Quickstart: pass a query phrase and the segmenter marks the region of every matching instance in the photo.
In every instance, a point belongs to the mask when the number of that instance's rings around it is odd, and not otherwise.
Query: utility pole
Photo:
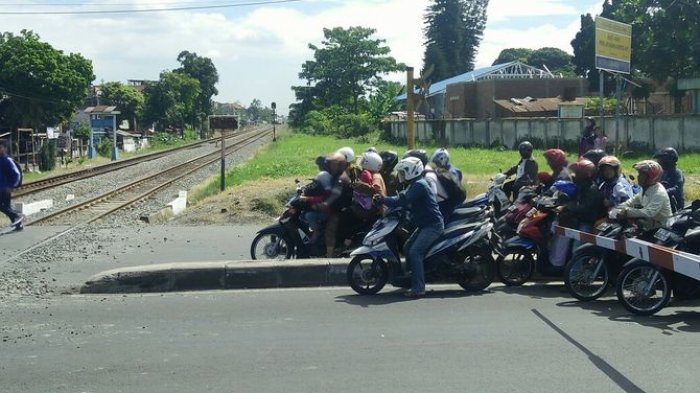
[[[272,112],[273,118],[272,117],[273,133],[273,142],[276,142],[276,124],[277,120],[276,113],[276,102],[272,102],[271,105]]]
[[[407,67],[406,101],[407,117],[407,146],[409,150],[414,149],[415,147],[415,133],[414,110],[414,85],[415,83],[413,75],[414,71],[413,67]]]

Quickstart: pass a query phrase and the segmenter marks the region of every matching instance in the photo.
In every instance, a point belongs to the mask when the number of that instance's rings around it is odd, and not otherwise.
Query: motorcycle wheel
[[[532,253],[524,249],[513,249],[511,250],[505,250],[503,254],[498,257],[496,261],[497,269],[497,274],[501,282],[508,286],[519,286],[530,280],[535,270],[535,261]]]
[[[373,295],[379,292],[386,284],[388,280],[388,267],[386,263],[380,259],[376,259],[369,255],[358,255],[353,258],[347,268],[347,281],[351,288],[360,295]]]
[[[564,282],[567,289],[572,296],[581,301],[592,301],[602,296],[606,291],[610,281],[608,268],[600,252],[591,252],[578,256],[567,263],[564,273]],[[602,263],[597,273],[595,269]]]
[[[638,261],[630,264],[621,272],[617,281],[616,290],[618,299],[626,309],[635,314],[640,315],[651,315],[656,313],[668,304],[672,292],[668,281],[664,273],[653,265],[644,261]],[[648,292],[646,289],[654,275],[657,275]]]
[[[474,292],[483,290],[490,286],[494,279],[495,275],[495,263],[493,257],[490,253],[487,253],[482,255],[470,256],[465,260],[465,265],[469,268],[473,268],[473,271],[468,274],[464,274],[457,283],[465,290]]]
[[[256,236],[251,245],[250,253],[253,260],[280,259],[291,259],[293,248],[290,241],[283,235],[272,233],[263,233]]]

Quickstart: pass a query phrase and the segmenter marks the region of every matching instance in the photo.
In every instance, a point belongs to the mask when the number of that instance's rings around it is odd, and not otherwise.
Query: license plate
[[[670,237],[671,236],[671,232],[665,229],[661,228],[662,229],[657,230],[654,236],[657,240],[659,240],[663,242],[667,241]]]
[[[506,209],[510,212],[514,211],[517,207],[518,206],[513,205],[507,208],[509,209]]]
[[[597,230],[602,232],[608,229],[613,225],[609,223],[602,223],[596,227]]]
[[[530,209],[526,214],[526,217],[530,218],[531,217],[537,212],[537,209],[535,208]]]

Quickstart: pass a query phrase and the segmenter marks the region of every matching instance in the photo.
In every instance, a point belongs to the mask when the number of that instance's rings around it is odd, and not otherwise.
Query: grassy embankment
[[[268,144],[259,150],[251,160],[228,171],[226,181],[229,188],[228,194],[240,197],[248,202],[248,208],[272,215],[279,213],[283,203],[294,187],[294,179],[302,180],[313,177],[317,172],[313,162],[318,155],[329,153],[342,146],[352,146],[358,155],[370,146],[351,139],[340,139],[289,133],[285,133],[279,137],[277,142]],[[464,173],[468,196],[472,197],[484,191],[491,177],[500,170],[505,170],[516,164],[519,158],[517,151],[501,151],[489,149],[469,148],[450,148],[451,159]],[[700,198],[700,154],[683,154],[679,165],[686,175],[686,196],[687,200]],[[190,203],[201,201],[218,194],[220,178],[216,176],[191,193]],[[373,146],[380,150],[391,149],[403,154],[406,147],[387,143],[379,143]],[[633,163],[646,157],[639,155],[623,158],[623,165],[630,173]],[[536,151],[534,155],[538,162],[541,171],[549,171],[541,151]],[[430,152],[435,146],[419,145]],[[575,160],[576,156],[570,155],[570,161]]]

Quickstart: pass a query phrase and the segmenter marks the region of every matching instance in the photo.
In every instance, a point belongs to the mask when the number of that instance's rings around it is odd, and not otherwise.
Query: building
[[[565,77],[518,62],[511,62],[503,64],[481,68],[441,81],[433,83],[429,88],[427,94],[427,105],[423,104],[418,107],[418,111],[428,117],[449,118],[490,118],[499,116],[500,111],[496,100],[509,100],[515,97],[547,98],[564,97],[568,100],[585,95],[588,90],[588,82],[584,78],[572,77]],[[397,100],[406,100],[406,95],[397,96]]]

